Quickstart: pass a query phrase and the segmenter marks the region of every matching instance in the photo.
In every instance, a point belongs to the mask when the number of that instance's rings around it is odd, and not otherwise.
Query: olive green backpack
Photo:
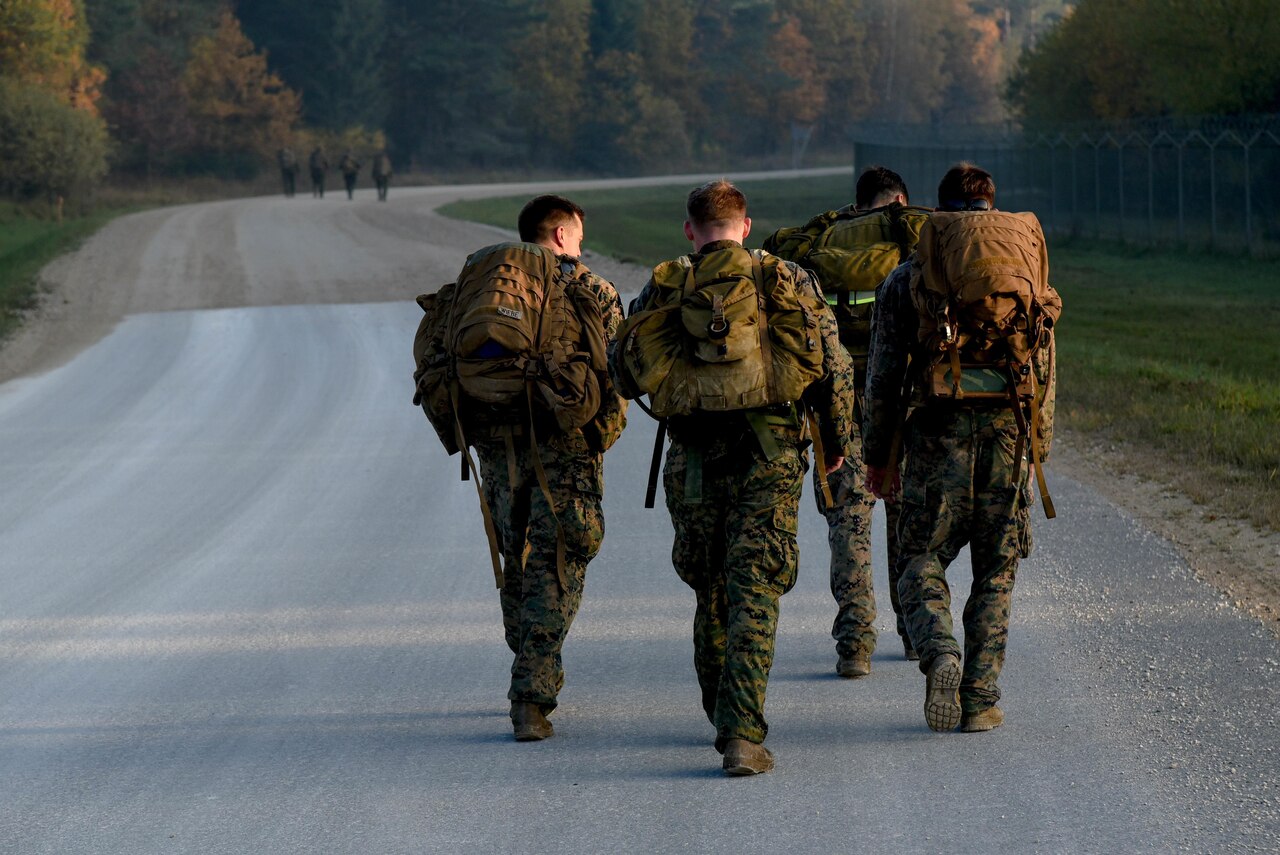
[[[657,418],[751,409],[798,401],[807,387],[823,376],[823,348],[818,322],[823,306],[819,298],[798,287],[794,270],[775,256],[737,246],[712,251],[692,264],[688,256],[656,266],[652,274],[650,302],[625,321],[618,333],[620,393],[631,399],[649,396],[648,410]]]
[[[829,304],[833,306],[842,340],[860,375],[865,369],[870,340],[871,322],[877,286],[915,250],[920,230],[930,213],[929,209],[895,204],[862,213],[851,206],[817,215],[802,227],[780,229],[765,240],[765,250],[797,263],[816,274]]]

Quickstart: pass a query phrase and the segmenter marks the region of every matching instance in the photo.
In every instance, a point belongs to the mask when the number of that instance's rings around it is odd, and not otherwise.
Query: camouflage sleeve
[[[601,394],[601,405],[594,420],[587,427],[588,439],[602,452],[607,451],[619,437],[626,426],[627,401],[616,392],[609,372],[605,377]],[[608,281],[592,273],[587,276],[586,286],[596,295],[599,302],[605,330],[606,341],[610,357],[614,349],[613,344],[623,319],[621,301],[615,287]]]
[[[823,342],[823,356],[824,378],[806,389],[804,400],[816,417],[827,456],[854,457],[857,453],[857,426],[852,418],[855,408],[855,379],[852,361],[839,339],[839,329],[833,313],[827,305],[815,278],[802,268],[792,264],[796,272],[798,287],[807,287],[820,302],[823,308],[819,318],[819,327]]]
[[[866,465],[880,467],[889,465],[894,433],[898,431],[904,411],[904,385],[918,328],[918,320],[909,289],[914,255],[911,260],[898,266],[878,288],[868,359],[863,428],[863,452]]]
[[[1048,344],[1040,349],[1034,359],[1036,379],[1041,391],[1038,416],[1038,437],[1042,462],[1048,460],[1053,440],[1056,405],[1056,384],[1057,376],[1056,353],[1056,339],[1051,335]]]

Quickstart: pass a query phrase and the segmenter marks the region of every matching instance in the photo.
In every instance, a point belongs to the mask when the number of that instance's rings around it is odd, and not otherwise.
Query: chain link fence
[[[855,172],[869,165],[884,165],[903,175],[916,203],[933,205],[939,179],[956,161],[970,160],[994,174],[1000,209],[1035,211],[1048,232],[1153,246],[1173,246],[1248,254],[1257,257],[1280,257],[1280,115],[1243,118],[1206,118],[1103,124],[1072,124],[1055,128],[1022,131],[1006,126],[949,127],[860,124],[850,128]]]

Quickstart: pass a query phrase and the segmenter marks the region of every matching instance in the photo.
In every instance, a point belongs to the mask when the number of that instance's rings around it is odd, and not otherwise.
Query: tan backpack
[[[798,287],[794,270],[775,256],[735,246],[712,251],[692,265],[688,256],[656,266],[652,276],[653,298],[647,307],[628,318],[618,333],[620,392],[629,399],[649,395],[648,409],[655,418],[752,409],[798,401],[807,387],[823,376],[823,347],[818,321],[824,306],[816,296]]]
[[[919,316],[919,341],[924,357],[916,382],[920,402],[940,401],[977,406],[1009,406],[1019,421],[1020,433],[1017,457],[1020,467],[1025,443],[1029,439],[1047,517],[1054,516],[1041,471],[1043,429],[1038,416],[1046,390],[1037,384],[1037,374],[1048,376],[1055,367],[1032,364],[1039,359],[1053,359],[1053,328],[1062,310],[1062,299],[1048,281],[1048,262],[1044,235],[1035,214],[992,211],[934,212],[922,230],[918,247],[919,261],[911,282],[911,295]]]
[[[432,364],[419,380],[419,390],[426,398],[439,386],[450,386],[460,405],[479,401],[489,413],[507,410],[512,421],[526,418],[530,407],[551,413],[563,431],[581,427],[594,417],[601,401],[601,378],[606,370],[604,325],[597,299],[578,283],[586,269],[574,261],[560,261],[550,249],[531,243],[504,243],[480,249],[469,257],[440,312],[422,324],[434,327],[436,340]]]
[[[539,484],[555,514],[537,443],[536,412],[551,414],[559,430],[577,430],[592,420],[599,409],[607,365],[604,323],[597,297],[581,284],[587,269],[574,260],[558,258],[550,249],[532,243],[504,243],[482,248],[469,256],[456,282],[417,299],[424,312],[414,341],[416,404],[420,404],[449,454],[463,452],[463,478],[474,475],[479,489],[479,475],[467,449],[466,432],[473,427],[471,413],[482,408],[486,425],[527,425]],[[497,584],[501,586],[502,576],[490,510],[480,494]],[[557,562],[563,581],[564,539],[557,525]]]

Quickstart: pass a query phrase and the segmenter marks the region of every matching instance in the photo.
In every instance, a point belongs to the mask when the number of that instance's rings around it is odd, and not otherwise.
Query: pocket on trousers
[[[776,506],[771,514],[771,548],[776,550],[775,558],[777,562],[778,570],[772,581],[782,594],[787,593],[796,584],[798,572],[798,515]]]

